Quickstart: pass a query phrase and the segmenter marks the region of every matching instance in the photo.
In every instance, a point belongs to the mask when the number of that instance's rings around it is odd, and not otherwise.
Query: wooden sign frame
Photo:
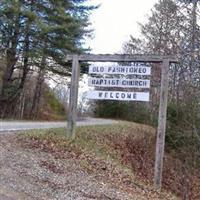
[[[162,65],[161,70],[161,85],[160,98],[159,111],[157,132],[156,149],[155,165],[154,174],[154,184],[156,191],[161,189],[162,178],[163,164],[165,141],[166,124],[167,106],[168,89],[169,79],[169,69],[170,63],[178,63],[178,59],[176,57],[172,56],[145,55],[137,55],[101,54],[82,54],[78,55],[67,55],[66,58],[67,61],[72,61],[72,74],[71,78],[70,99],[69,103],[68,124],[68,137],[75,140],[75,133],[77,112],[78,90],[79,77],[80,73],[80,69],[79,62],[83,61],[100,62],[139,62],[146,63],[144,62],[153,63],[159,63]]]

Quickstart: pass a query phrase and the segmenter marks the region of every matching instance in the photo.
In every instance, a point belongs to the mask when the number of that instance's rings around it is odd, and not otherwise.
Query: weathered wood
[[[176,63],[178,62],[178,59],[174,56],[168,56],[150,55],[137,55],[117,54],[80,54],[82,55],[78,55],[78,60],[81,61],[101,62],[148,62],[157,63],[161,62],[165,59],[167,59],[171,62]],[[70,61],[73,60],[73,55],[67,55],[66,57],[66,61]]]
[[[77,116],[77,109],[78,93],[78,89],[79,79],[80,69],[79,65],[78,56],[76,55],[73,56],[72,71],[71,81],[70,92],[69,106],[68,121],[68,131],[67,133],[69,138],[74,139],[75,137],[76,120]]]
[[[154,183],[155,189],[160,190],[161,188],[162,179],[163,163],[165,140],[166,122],[167,106],[168,86],[168,82],[169,82],[168,78],[169,74],[169,64],[170,64],[168,59],[166,59],[162,61],[164,62],[163,63],[161,75],[161,86],[160,99],[159,112],[158,127],[157,132],[156,151],[155,167],[154,176]]]

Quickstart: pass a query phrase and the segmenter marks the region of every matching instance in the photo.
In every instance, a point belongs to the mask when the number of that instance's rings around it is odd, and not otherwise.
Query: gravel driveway
[[[16,135],[12,134],[6,135],[1,134],[0,137],[0,199],[3,200],[72,200],[84,200],[88,199],[107,200],[111,199],[115,200],[138,199],[131,197],[131,195],[121,190],[116,185],[108,184],[103,178],[96,178],[97,175],[88,173],[80,164],[81,160],[79,159],[73,159],[77,156],[72,152],[70,152],[65,155],[65,159],[60,158],[56,158],[49,153],[40,151],[36,149],[25,149],[17,144]]]

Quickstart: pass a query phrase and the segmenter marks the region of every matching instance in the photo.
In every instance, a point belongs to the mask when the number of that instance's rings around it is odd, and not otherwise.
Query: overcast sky
[[[140,35],[139,28],[137,22],[144,22],[147,17],[147,15],[150,11],[153,6],[159,0],[100,0],[89,0],[93,4],[102,4],[97,10],[95,10],[91,16],[91,20],[92,26],[91,26],[94,30],[94,38],[87,41],[86,46],[92,47],[92,53],[120,53],[123,43],[128,40],[130,35],[136,36],[136,37]]]

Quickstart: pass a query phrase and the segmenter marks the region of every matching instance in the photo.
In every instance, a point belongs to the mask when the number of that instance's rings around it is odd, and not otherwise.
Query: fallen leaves
[[[69,141],[64,135],[65,129],[61,130],[58,135],[56,130],[47,132],[41,135],[35,134],[31,134],[27,136],[19,137],[19,141],[23,147],[38,149],[42,151],[50,153],[57,159],[66,159],[71,158],[79,160],[82,167],[90,173],[94,174],[96,178],[100,177],[103,178],[112,184],[118,184],[125,190],[131,192],[144,193],[147,199],[172,199],[172,195],[169,193],[159,194],[151,188],[153,178],[155,146],[155,131],[152,127],[131,123],[122,122],[116,125],[100,126],[96,126],[79,128],[76,140],[73,142]],[[178,160],[169,155],[166,155],[164,161],[163,184],[163,188],[182,197],[183,192],[183,175],[181,170],[183,164]],[[189,173],[187,177],[189,182],[189,194],[191,199],[200,199],[200,178],[196,171],[196,173]],[[62,173],[62,170],[54,163],[42,162],[41,165],[50,170],[56,173]],[[130,170],[126,171],[126,169],[131,169],[132,173]]]

